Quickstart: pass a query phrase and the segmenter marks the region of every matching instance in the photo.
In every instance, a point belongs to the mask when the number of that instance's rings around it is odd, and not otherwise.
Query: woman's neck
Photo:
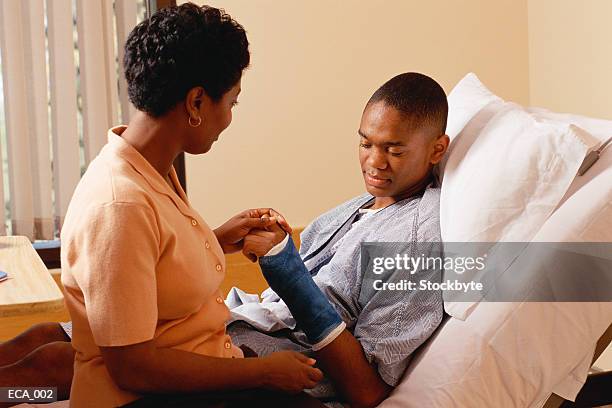
[[[131,120],[128,126],[120,136],[138,151],[156,170],[167,181],[171,166],[175,159],[181,152],[180,139],[176,133],[176,127],[172,126],[173,120],[160,120],[152,117],[142,112],[137,111]]]

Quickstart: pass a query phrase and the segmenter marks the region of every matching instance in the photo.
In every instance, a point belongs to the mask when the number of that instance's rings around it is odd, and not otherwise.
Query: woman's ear
[[[185,101],[185,106],[188,113],[190,117],[196,118],[200,117],[200,111],[205,93],[204,89],[201,87],[195,87],[188,91]]]
[[[448,148],[450,141],[449,137],[445,134],[435,139],[433,143],[433,147],[431,156],[430,161],[431,164],[438,164],[442,159]]]

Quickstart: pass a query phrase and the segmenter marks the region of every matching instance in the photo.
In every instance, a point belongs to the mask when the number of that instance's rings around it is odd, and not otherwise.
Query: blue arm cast
[[[260,257],[259,261],[263,274],[271,288],[280,296],[287,305],[293,316],[312,344],[317,344],[342,323],[342,319],[321,291],[316,285],[301,258],[291,238],[290,237],[285,247],[278,255]]]

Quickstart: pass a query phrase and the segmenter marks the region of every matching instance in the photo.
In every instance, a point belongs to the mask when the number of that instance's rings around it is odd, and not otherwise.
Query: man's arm
[[[332,381],[338,390],[348,401],[351,407],[374,407],[381,403],[389,394],[393,388],[384,382],[375,368],[369,364],[365,356],[361,345],[349,331],[345,329],[340,335],[327,346],[316,352],[317,360],[320,366]]]
[[[294,246],[291,239],[281,253],[273,256],[265,256],[260,259],[260,265],[264,274],[270,285],[286,303],[293,315],[312,343],[317,344],[330,342],[317,351],[317,356],[324,370],[351,406],[360,407],[376,406],[388,395],[392,388],[383,381],[375,367],[369,364],[359,343],[350,332],[344,329],[338,335],[334,332],[344,323],[329,301],[316,285]],[[253,250],[256,245],[252,245],[247,236],[244,251]],[[273,243],[279,242],[283,234],[278,234]],[[259,252],[259,256],[265,255]],[[329,338],[336,334],[335,338]]]

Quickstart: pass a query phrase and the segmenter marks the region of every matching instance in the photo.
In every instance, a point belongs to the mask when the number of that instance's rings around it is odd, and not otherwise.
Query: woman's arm
[[[316,361],[296,352],[278,352],[262,358],[223,358],[206,356],[180,350],[156,347],[155,340],[142,343],[118,347],[100,347],[102,356],[111,376],[120,388],[139,393],[166,393],[238,390],[256,388],[267,388],[296,394],[306,388],[311,388],[322,379],[322,372],[313,366]]]

